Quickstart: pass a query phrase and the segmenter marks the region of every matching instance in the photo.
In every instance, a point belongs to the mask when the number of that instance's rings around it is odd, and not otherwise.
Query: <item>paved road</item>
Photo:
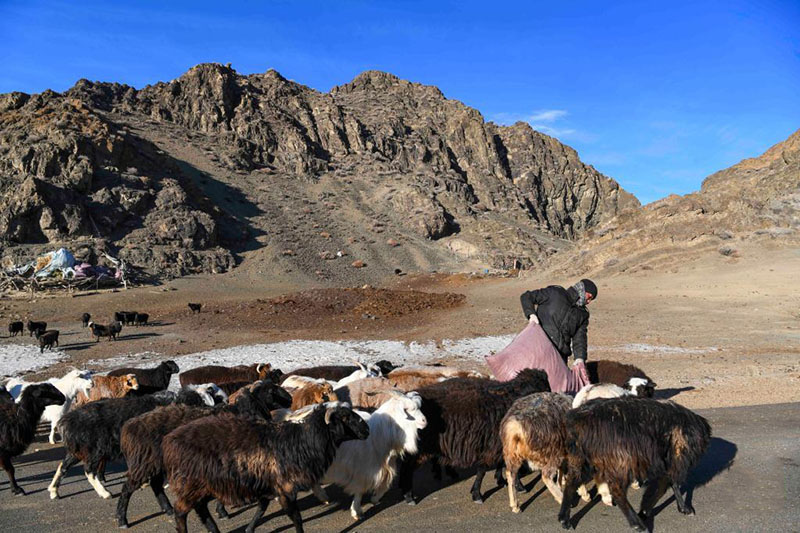
[[[678,513],[672,498],[662,500],[655,521],[655,531],[709,532],[800,531],[800,403],[699,411],[712,423],[714,437],[709,451],[689,480],[689,497],[697,511],[697,516],[685,517]],[[301,499],[302,513],[307,531],[390,531],[394,533],[425,531],[487,531],[520,532],[561,531],[556,519],[557,505],[533,475],[524,480],[529,487],[536,480],[532,491],[522,497],[523,512],[517,516],[509,511],[506,490],[497,490],[489,475],[484,482],[484,491],[489,495],[485,504],[477,505],[470,501],[468,491],[470,480],[464,480],[448,486],[433,483],[427,471],[421,471],[414,485],[422,488],[423,499],[414,508],[401,503],[398,488],[390,491],[378,507],[366,506],[366,519],[353,524],[346,509],[349,502],[341,492],[329,490],[335,504],[321,507],[310,494]],[[30,453],[16,460],[18,478],[29,496],[12,497],[4,480],[0,485],[0,532],[106,532],[115,530],[114,511],[123,476],[120,465],[109,472],[108,480],[115,499],[107,502],[98,498],[87,482],[80,467],[70,470],[64,480],[61,500],[49,501],[46,487],[63,453],[60,447],[38,442],[31,447]],[[166,532],[175,530],[172,520],[160,513],[151,492],[146,490],[133,495],[129,516],[133,532]],[[627,531],[627,523],[618,509],[605,507],[595,499],[592,503],[579,505],[573,512],[579,531]],[[258,531],[292,531],[291,524],[274,503]],[[222,531],[242,532],[253,511],[249,508],[235,511],[232,520],[218,521]],[[192,513],[189,524],[190,531],[205,531]],[[642,491],[632,491],[631,498],[637,505]]]

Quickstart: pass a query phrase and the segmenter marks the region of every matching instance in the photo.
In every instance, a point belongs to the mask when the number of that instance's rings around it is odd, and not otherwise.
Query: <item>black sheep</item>
[[[239,380],[237,381],[230,381],[217,384],[224,392],[230,396],[243,387],[254,384],[254,381],[246,380]],[[263,379],[277,385],[280,385],[282,381],[283,373],[280,369],[271,369]]]
[[[501,469],[503,462],[502,443],[500,437],[500,424],[510,406],[519,398],[533,393],[550,391],[546,373],[537,369],[524,369],[512,381],[502,382],[480,378],[456,378],[419,388],[418,392],[422,399],[422,410],[429,424],[419,433],[419,450],[416,456],[407,458],[403,463],[399,475],[400,485],[407,503],[413,504],[412,483],[414,469],[420,464],[431,459],[448,467],[465,468],[477,467],[476,477],[471,490],[472,500],[479,503],[483,501],[480,490],[482,480],[488,469],[498,469],[498,482],[502,482]]]
[[[171,360],[160,363],[157,367],[148,369],[134,368],[122,368],[113,370],[106,375],[111,376],[120,376],[130,374],[134,374],[137,378],[139,385],[138,389],[134,395],[140,396],[146,394],[150,394],[167,389],[172,375],[179,372],[177,364]]]
[[[115,340],[116,334],[109,326],[93,323],[95,322],[89,321],[88,325],[92,332],[92,336],[96,338],[96,342],[99,342],[100,337],[107,337],[111,340]]]
[[[9,335],[13,337],[24,332],[24,325],[22,321],[16,321],[9,323],[8,327]]]
[[[134,325],[137,326],[143,326],[147,325],[149,318],[149,314],[145,313],[136,313],[134,321]]]
[[[49,383],[31,385],[25,388],[21,395],[19,403],[12,403],[0,402],[0,464],[8,476],[13,494],[25,494],[24,490],[17,484],[11,459],[24,452],[33,440],[38,422],[45,408],[51,405],[63,405],[67,399],[58,389]]]
[[[39,342],[40,348],[40,353],[44,353],[43,352],[45,348],[52,350],[54,345],[58,346],[59,330],[37,330],[36,337]]]
[[[301,424],[287,423],[276,424],[228,414],[202,418],[177,428],[165,437],[162,444],[165,467],[170,485],[176,497],[174,506],[178,533],[186,533],[186,516],[193,508],[209,531],[217,531],[216,525],[206,506],[213,497],[227,505],[241,505],[256,501],[260,506],[245,531],[252,533],[271,499],[277,497],[299,533],[303,532],[302,519],[296,501],[298,491],[308,490],[317,484],[333,461],[338,447],[343,441],[368,438],[368,424],[349,408],[341,406],[331,407],[319,406]]]
[[[82,324],[84,328],[87,327],[91,319],[91,315],[88,313],[83,313],[81,318]]]
[[[79,462],[83,463],[86,476],[92,486],[103,499],[112,497],[101,483],[107,463],[121,458],[120,442],[120,432],[124,423],[131,418],[172,402],[175,395],[160,393],[141,397],[104,399],[85,404],[67,413],[61,420],[58,425],[67,452],[64,459],[58,468],[48,489],[52,500],[58,498],[58,489],[63,474],[71,467]]]
[[[642,520],[651,518],[654,505],[667,489],[671,486],[679,511],[685,514],[694,514],[694,509],[683,500],[679,487],[685,480],[690,470],[705,453],[711,438],[711,428],[704,418],[673,402],[631,397],[591,401],[567,413],[567,469],[564,492],[559,519],[565,529],[571,528],[570,509],[579,485],[592,477],[598,483],[607,484],[614,502],[624,514],[632,528],[639,531],[648,530]],[[649,479],[642,501],[639,516],[634,512],[625,494],[633,480]]]
[[[188,307],[189,307],[192,313],[200,313],[203,304],[201,303],[188,303]]]
[[[5,403],[11,403],[15,402],[13,397],[8,391],[4,385],[0,385],[0,404]]]
[[[183,405],[174,405],[166,406],[136,417],[126,422],[121,431],[121,449],[128,465],[127,479],[119,498],[117,509],[118,527],[127,528],[127,508],[132,493],[145,484],[149,484],[163,511],[169,515],[173,514],[172,508],[163,490],[165,476],[161,444],[163,439],[169,432],[186,423],[207,416],[225,412],[256,417],[269,420],[271,409],[288,408],[291,404],[292,398],[286,391],[271,383],[263,382],[251,391],[242,392],[235,405],[221,405],[215,408],[207,407],[190,407]],[[218,509],[223,517],[227,514],[223,509]]]
[[[29,336],[33,337],[38,329],[42,331],[47,329],[47,322],[36,322],[28,320],[27,324],[27,328],[29,332]]]

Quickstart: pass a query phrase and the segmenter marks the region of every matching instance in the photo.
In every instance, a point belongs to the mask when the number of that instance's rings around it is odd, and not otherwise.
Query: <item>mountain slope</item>
[[[80,81],[63,95],[48,92],[32,96],[15,93],[0,96],[0,178],[0,232],[6,257],[30,252],[32,246],[84,243],[87,248],[106,248],[159,274],[174,275],[230,269],[234,261],[263,274],[293,274],[336,281],[382,277],[398,268],[405,270],[450,270],[478,266],[531,266],[622,212],[640,206],[620,185],[581,162],[574,150],[520,122],[508,128],[485,122],[479,112],[444,96],[437,88],[404,81],[388,73],[369,71],[325,94],[283,78],[275,71],[245,76],[219,64],[202,64],[177,79],[136,90],[126,85]],[[355,258],[368,264],[357,276],[350,264]]]

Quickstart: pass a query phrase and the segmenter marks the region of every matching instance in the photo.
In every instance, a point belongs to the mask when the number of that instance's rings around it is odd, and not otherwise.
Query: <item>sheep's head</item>
[[[373,365],[378,368],[383,376],[388,375],[391,371],[395,369],[400,368],[400,366],[394,365],[387,360],[381,360]]]
[[[339,403],[338,405],[330,407],[323,407],[325,410],[324,420],[330,431],[336,444],[349,440],[363,440],[369,437],[369,427],[367,423],[345,403]]]
[[[139,383],[137,377],[133,374],[128,374],[124,376],[125,380],[123,386],[125,390],[139,390]]]
[[[172,360],[168,360],[160,364],[171,374],[179,373],[179,368],[177,364],[173,361]]]
[[[40,405],[44,406],[55,405],[63,405],[66,401],[65,397],[56,387],[49,383],[42,383],[28,386],[23,392],[23,398],[30,397]]]
[[[338,401],[338,397],[334,390],[333,386],[329,383],[323,383],[318,386],[318,398],[316,403],[327,402],[334,402]]]
[[[639,397],[652,398],[654,395],[656,384],[648,378],[631,377],[627,382],[626,387],[629,390],[635,395]]]
[[[261,363],[256,366],[256,371],[260,380],[266,379],[269,377],[269,373],[271,369],[271,365],[268,363]]]

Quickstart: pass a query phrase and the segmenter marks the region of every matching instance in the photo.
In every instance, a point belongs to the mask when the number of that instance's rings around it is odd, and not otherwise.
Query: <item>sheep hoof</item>
[[[127,523],[121,523],[123,524],[119,524],[118,527],[120,529],[128,529],[128,527],[129,527]]]
[[[412,506],[416,505],[416,503],[412,494],[408,493],[404,495],[404,500],[406,504]]]
[[[13,494],[18,496],[23,495],[23,496],[26,494],[24,490],[20,487],[15,487],[17,488],[12,488],[12,492]]]
[[[353,512],[351,512],[351,517],[352,517],[354,521],[358,521],[363,517],[357,513]]]
[[[562,528],[566,530],[568,530],[573,529],[573,528],[570,521],[568,520],[564,520],[566,521],[561,521]]]
[[[477,504],[483,504],[484,502],[483,498],[479,495],[474,495],[472,499],[473,502]]]
[[[511,509],[513,513],[520,513],[521,511],[522,510],[518,507],[512,507]]]
[[[693,515],[695,514],[695,510],[690,505],[686,504],[685,504],[684,508],[679,510],[682,514],[687,515]]]
[[[59,498],[59,495],[57,491],[55,490],[50,490],[50,498],[51,500],[55,500]]]

